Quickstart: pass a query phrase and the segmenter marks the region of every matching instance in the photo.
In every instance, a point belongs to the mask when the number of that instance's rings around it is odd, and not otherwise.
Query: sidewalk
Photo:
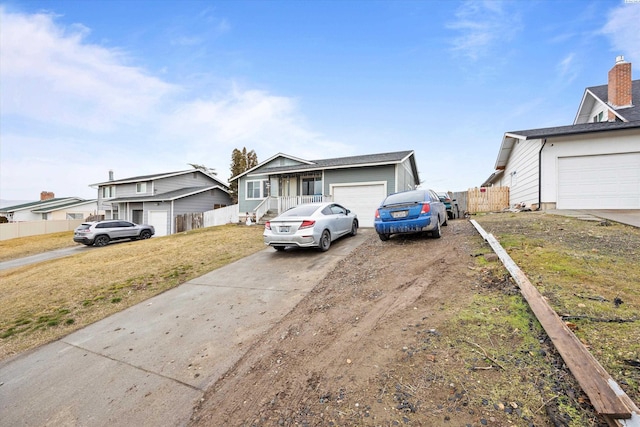
[[[604,219],[640,228],[640,210],[562,210],[554,209],[556,210],[550,210],[544,211],[550,214],[560,215],[573,217],[585,220],[599,220]]]

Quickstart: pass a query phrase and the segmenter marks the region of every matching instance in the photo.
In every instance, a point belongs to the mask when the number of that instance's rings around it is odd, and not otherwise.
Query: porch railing
[[[320,202],[327,202],[332,200],[332,196],[316,195],[309,195],[305,196],[288,196],[278,197],[278,214],[288,209],[302,204]]]
[[[309,195],[307,196],[291,196],[281,197],[271,196],[264,199],[255,209],[251,214],[255,215],[255,220],[258,221],[269,211],[274,211],[277,215],[288,209],[302,204],[318,202],[328,202],[332,201],[332,196],[314,195]]]

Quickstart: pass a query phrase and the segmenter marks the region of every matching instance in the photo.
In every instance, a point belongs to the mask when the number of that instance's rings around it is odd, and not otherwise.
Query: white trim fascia
[[[314,164],[314,162],[298,158],[294,156],[288,155],[280,152],[261,162],[257,165],[250,169],[229,179],[229,182],[234,181],[245,175],[250,173],[279,157],[283,157],[306,164]]]

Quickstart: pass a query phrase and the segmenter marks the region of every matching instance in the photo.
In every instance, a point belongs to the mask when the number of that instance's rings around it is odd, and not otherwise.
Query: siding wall
[[[509,204],[512,206],[519,203],[524,202],[528,207],[537,206],[539,200],[538,187],[538,155],[541,145],[541,140],[518,140],[513,147],[512,151],[503,174],[496,186],[506,186],[510,188],[510,197]]]
[[[410,158],[401,163],[397,168],[398,173],[397,180],[397,185],[393,192],[398,192],[402,191],[411,190],[415,188],[416,184],[412,171]]]
[[[329,170],[325,171],[324,175],[323,190],[324,195],[330,195],[330,185],[335,184],[382,181],[387,181],[387,192],[392,193],[396,187],[396,181],[395,166],[391,165],[386,166],[364,167],[343,169]]]

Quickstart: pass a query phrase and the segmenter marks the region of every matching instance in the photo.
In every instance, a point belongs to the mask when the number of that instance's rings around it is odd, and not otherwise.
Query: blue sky
[[[38,200],[41,191],[52,191],[58,196],[98,197],[89,184],[106,181],[111,169],[117,179],[140,175],[190,169],[189,162],[215,168],[220,178],[227,181],[233,148],[255,150],[261,162],[280,152],[308,160],[414,149],[423,187],[457,191],[480,185],[492,172],[504,132],[572,124],[586,87],[607,84],[607,74],[619,54],[634,65],[633,78],[638,79],[640,64],[640,2],[632,0],[496,1],[216,1],[32,0],[0,2],[0,198],[6,200]]]

